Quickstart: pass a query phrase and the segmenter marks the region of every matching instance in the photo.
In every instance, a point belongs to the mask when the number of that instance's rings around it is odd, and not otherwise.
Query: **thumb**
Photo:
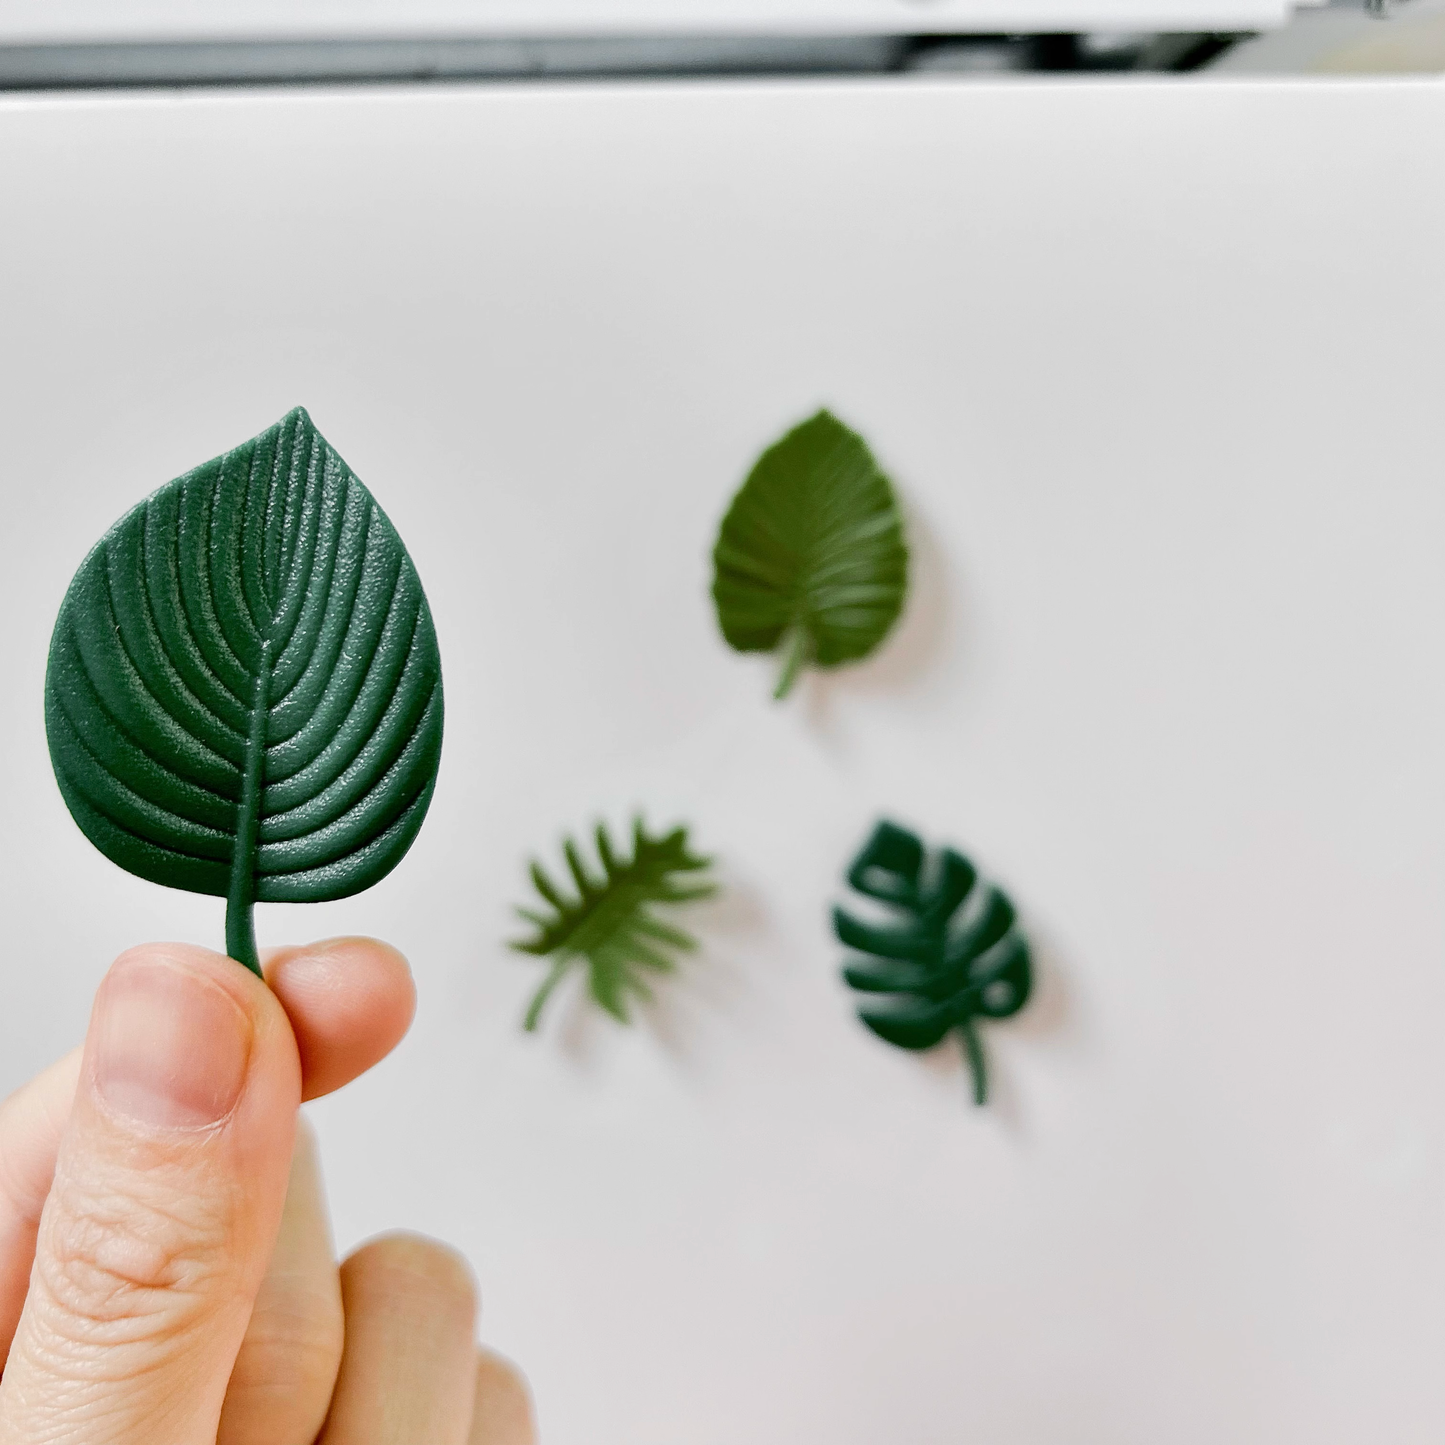
[[[276,1236],[285,1194],[301,1081],[295,1040],[280,1004],[259,980],[223,956],[183,945],[152,945],[122,954],[101,985],[92,1014],[73,1111],[61,1143],[53,1184],[41,1220],[29,1292],[0,1387],[0,1445],[213,1445],[228,1379]]]

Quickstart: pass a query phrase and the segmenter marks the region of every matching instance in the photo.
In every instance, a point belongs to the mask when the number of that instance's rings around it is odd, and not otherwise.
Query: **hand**
[[[299,1103],[341,1087],[390,1052],[410,1022],[415,997],[405,960],[379,942],[345,939],[274,953],[265,963],[270,989],[229,959],[189,945],[149,945],[121,955],[100,987],[85,1043],[0,1106],[0,1445],[532,1445],[526,1388],[508,1364],[474,1347],[475,1293],[468,1267],[453,1251],[417,1237],[391,1236],[366,1244],[336,1269],[312,1141],[297,1125]]]

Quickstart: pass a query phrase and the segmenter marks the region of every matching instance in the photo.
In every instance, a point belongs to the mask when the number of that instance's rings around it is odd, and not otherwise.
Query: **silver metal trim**
[[[735,36],[280,40],[272,41],[63,44],[0,46],[0,89],[201,86],[209,85],[621,76],[877,73],[901,67],[911,44],[906,38],[880,35],[842,36],[757,37]]]

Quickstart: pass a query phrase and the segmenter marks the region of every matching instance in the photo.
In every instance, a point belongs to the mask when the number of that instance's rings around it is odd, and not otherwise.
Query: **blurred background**
[[[304,0],[219,0],[208,5],[189,0],[5,0],[0,6],[0,85],[18,87],[543,76],[886,73],[939,72],[990,75],[1024,72],[1437,73],[1445,69],[1445,0],[939,0]]]
[[[377,1071],[315,1107],[340,1247],[392,1226],[430,1231],[463,1247],[481,1278],[484,1338],[527,1370],[547,1445],[1413,1445],[1445,1435],[1445,749],[1445,3],[1295,5],[1267,0],[0,0],[0,618],[0,909],[10,928],[0,1011],[0,1093],[74,1045],[108,960],[141,938],[222,941],[222,906],[126,876],[89,847],[64,809],[47,758],[40,700],[50,628],[70,575],[103,529],[156,486],[304,406],[398,524],[432,599],[447,680],[447,739],[434,806],[411,855],[376,889],[336,904],[258,909],[261,944],[348,931],[389,937],[412,958],[421,1000],[413,1033]],[[887,647],[772,703],[772,664],[725,648],[707,594],[717,521],[760,450],[823,404],[865,435],[899,490],[916,570],[909,608]],[[858,1026],[827,921],[849,859],[882,814],[965,849],[1017,900],[1039,959],[1037,999],[987,1034],[995,1099],[975,1110],[956,1050],[905,1056]],[[726,891],[692,917],[703,948],[626,1029],[565,988],[536,1036],[519,1028],[542,966],[508,951],[532,855],[558,866],[560,838],[640,809],[717,857]]]

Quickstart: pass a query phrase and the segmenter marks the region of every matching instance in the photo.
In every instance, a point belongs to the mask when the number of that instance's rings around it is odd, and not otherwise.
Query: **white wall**
[[[531,1371],[549,1445],[1160,1445],[1345,1445],[1437,1439],[1445,1428],[1444,685],[1445,87],[1426,85],[909,83],[105,97],[0,102],[0,424],[6,565],[0,569],[0,905],[11,929],[0,1017],[0,1087],[10,1087],[79,1037],[91,989],[116,950],[150,936],[221,940],[221,906],[132,880],[99,857],[69,821],[49,773],[39,707],[48,628],[73,567],[106,524],[153,486],[304,404],[398,522],[431,592],[447,669],[449,737],[434,812],[406,864],[371,895],[309,911],[262,910],[262,942],[339,930],[382,932],[410,952],[422,991],[417,1027],[392,1061],[318,1110],[342,1242],[405,1223],[461,1242],[483,1278],[486,1334]],[[919,563],[914,608],[888,652],[774,707],[765,664],[732,656],[714,635],[704,562],[718,513],[760,445],[823,400],[867,433],[903,489]],[[975,1112],[956,1063],[891,1052],[853,1022],[823,917],[846,859],[880,809],[968,847],[1015,892],[1040,945],[1042,993],[1024,1017],[988,1031],[999,1100]],[[699,918],[707,952],[630,1032],[567,1002],[537,1039],[516,1028],[538,969],[502,951],[527,854],[593,814],[689,817],[723,861],[731,893]]]

